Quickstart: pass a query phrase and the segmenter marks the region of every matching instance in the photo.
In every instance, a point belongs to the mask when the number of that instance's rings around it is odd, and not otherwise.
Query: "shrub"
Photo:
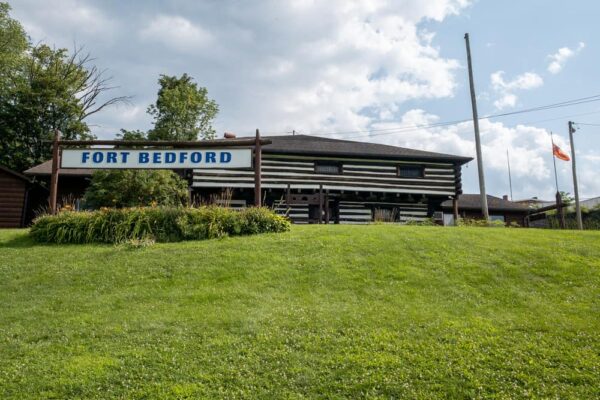
[[[45,215],[36,219],[29,233],[37,242],[50,243],[88,243],[167,242],[208,239],[226,236],[245,235],[272,232],[281,232],[289,230],[290,224],[288,220],[265,208],[248,208],[240,211],[219,207],[212,206],[196,208],[168,207],[112,209],[79,212],[65,211],[53,216]]]
[[[458,222],[458,226],[482,227],[506,227],[506,222],[498,220],[490,221],[484,219],[468,218],[459,218]]]
[[[156,205],[165,206],[178,206],[186,204],[188,200],[188,183],[171,170],[99,170],[94,173],[90,185],[84,195],[84,204],[85,208],[97,209],[101,207],[132,207]]]

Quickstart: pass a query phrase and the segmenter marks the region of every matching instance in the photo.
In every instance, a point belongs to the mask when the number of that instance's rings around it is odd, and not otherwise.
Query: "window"
[[[424,175],[424,171],[423,167],[419,166],[404,166],[400,165],[399,164],[397,173],[399,177],[408,178],[422,178]]]
[[[320,174],[341,174],[342,172],[342,165],[338,163],[330,163],[316,162],[315,165],[315,173]]]

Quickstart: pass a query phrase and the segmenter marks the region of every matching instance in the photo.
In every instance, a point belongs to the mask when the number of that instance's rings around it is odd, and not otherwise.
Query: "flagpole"
[[[509,155],[509,151],[508,148],[506,154],[507,154],[507,158],[508,172],[509,180],[510,196],[512,202],[513,200],[512,181],[511,177],[510,160]]]
[[[555,179],[556,184],[557,194],[559,193],[558,181],[557,174],[556,162],[554,153],[554,149],[553,134],[551,130],[550,135],[551,133],[552,150],[552,154],[554,167]]]

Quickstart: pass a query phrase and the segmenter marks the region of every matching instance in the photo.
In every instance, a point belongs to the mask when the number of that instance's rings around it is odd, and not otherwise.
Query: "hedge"
[[[272,232],[281,232],[289,230],[290,224],[287,219],[266,208],[247,208],[239,211],[221,207],[211,206],[198,208],[174,207],[146,207],[77,212],[67,211],[54,215],[46,215],[36,218],[29,233],[35,241],[43,243],[120,243],[129,241],[150,240],[158,242],[173,242],[185,240],[197,240]]]

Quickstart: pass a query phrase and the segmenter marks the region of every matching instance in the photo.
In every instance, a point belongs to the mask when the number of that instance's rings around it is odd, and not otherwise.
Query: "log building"
[[[325,138],[304,135],[268,136],[272,143],[262,148],[261,176],[264,204],[275,208],[277,212],[287,215],[296,223],[365,223],[375,219],[402,222],[425,219],[440,210],[441,203],[462,193],[461,178],[461,166],[471,160],[470,158],[403,148],[386,145]],[[229,187],[232,191],[232,204],[239,206],[251,205],[253,201],[253,170],[233,170],[195,169],[191,186],[196,195],[206,196]]]
[[[438,215],[441,223],[442,202],[462,194],[461,169],[471,158],[384,145],[303,135],[267,136],[271,143],[262,147],[261,180],[263,204],[290,218],[294,223],[366,223],[375,219],[386,221],[403,222],[428,218]],[[240,169],[197,169],[179,172],[188,179],[192,198],[207,200],[212,197],[232,207],[246,207],[254,204],[254,168]],[[88,185],[93,169],[63,169],[59,179],[59,198],[69,195],[79,197]],[[48,181],[51,170],[51,160],[27,170],[24,174]],[[227,190],[228,196],[221,195]]]

